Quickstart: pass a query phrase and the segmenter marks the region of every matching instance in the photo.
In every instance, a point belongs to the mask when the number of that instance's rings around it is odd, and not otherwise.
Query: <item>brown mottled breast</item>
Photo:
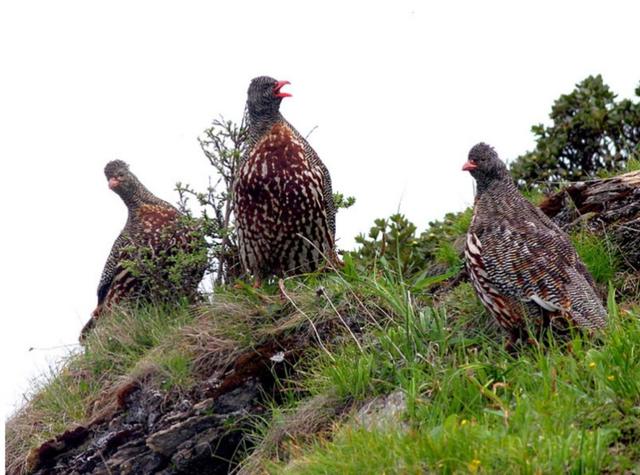
[[[177,222],[178,216],[178,212],[174,209],[163,206],[150,204],[143,204],[136,213],[136,231],[144,241],[152,244],[158,242],[164,232],[174,227]]]
[[[306,159],[304,146],[284,123],[278,122],[273,126],[253,148],[246,163],[241,172],[245,179],[242,183],[246,191],[253,195],[258,194],[268,186],[268,182],[274,182],[279,188],[282,184],[280,180],[285,179],[298,178],[304,169],[308,169],[310,165]]]
[[[169,223],[174,223],[178,216],[178,212],[174,209],[158,205],[143,204],[138,211],[138,217],[146,230],[165,226]]]
[[[322,195],[323,177],[309,162],[305,155],[304,145],[299,141],[286,124],[276,123],[253,148],[248,159],[240,169],[236,190],[240,204],[240,213],[255,221],[252,225],[260,226],[264,217],[276,218],[282,224],[301,219],[310,212],[309,205],[314,209],[323,208]],[[259,213],[255,214],[255,206],[260,207]]]
[[[260,139],[250,151],[247,160],[240,166],[235,184],[235,208],[242,261],[255,275],[282,274],[292,271],[307,271],[315,268],[320,260],[319,252],[327,252],[333,247],[333,238],[328,225],[326,208],[323,194],[325,179],[321,169],[309,160],[303,143],[286,123],[278,122]]]

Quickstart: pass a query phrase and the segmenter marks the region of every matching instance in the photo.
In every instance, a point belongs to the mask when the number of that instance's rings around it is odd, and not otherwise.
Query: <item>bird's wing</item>
[[[527,201],[529,208],[535,212],[543,226],[547,227],[550,231],[559,233],[566,237],[568,241],[568,235],[539,208],[531,204]],[[582,275],[590,286],[594,289],[596,289],[596,285],[594,279],[580,259],[578,259],[577,254],[574,252],[572,253],[575,258],[574,264],[576,271]],[[573,248],[571,248],[572,252]]]
[[[567,289],[573,278],[579,260],[566,235],[558,229],[551,229],[534,220],[520,222],[515,225],[505,220],[485,229],[477,237],[481,247],[483,266],[490,280],[501,293],[526,301],[532,301],[548,311],[559,310],[568,311],[572,306],[570,293]]]
[[[333,196],[332,183],[330,174],[328,169],[313,149],[305,142],[305,151],[309,158],[310,162],[320,170],[323,176],[323,198],[327,215],[327,219],[332,238],[335,242],[336,222],[336,208]]]
[[[108,292],[118,268],[118,265],[122,259],[122,254],[124,249],[132,243],[127,233],[123,230],[114,242],[109,255],[105,264],[103,270],[97,291],[98,301],[98,305],[101,305],[107,295]]]
[[[297,139],[301,141],[304,146],[306,157],[312,165],[318,168],[323,176],[323,199],[326,211],[328,223],[332,238],[335,242],[336,222],[336,208],[333,196],[332,183],[329,171],[318,155],[308,142],[289,122],[285,120],[285,124],[292,130]]]

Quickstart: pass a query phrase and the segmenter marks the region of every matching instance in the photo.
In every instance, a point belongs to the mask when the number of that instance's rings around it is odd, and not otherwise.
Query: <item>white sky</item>
[[[405,1],[377,2],[221,2],[47,2],[3,2],[0,8],[0,156],[2,160],[2,243],[3,410],[11,410],[31,379],[70,348],[28,351],[29,347],[48,348],[74,343],[96,300],[95,291],[105,258],[127,215],[122,201],[108,190],[102,170],[105,163],[115,158],[126,160],[141,180],[159,197],[175,202],[174,182],[183,181],[203,189],[211,170],[195,139],[219,113],[236,120],[241,118],[249,79],[264,74],[291,81],[292,98],[284,100],[281,111],[304,134],[317,125],[309,140],[332,173],[334,189],[357,197],[357,205],[338,214],[339,245],[349,249],[357,232],[367,232],[374,218],[388,216],[399,208],[422,229],[431,220],[472,203],[471,178],[460,170],[470,146],[481,140],[494,144],[503,158],[512,158],[533,147],[530,125],[546,120],[553,100],[590,74],[600,73],[619,96],[631,97],[640,79],[638,9],[632,2],[434,2]]]

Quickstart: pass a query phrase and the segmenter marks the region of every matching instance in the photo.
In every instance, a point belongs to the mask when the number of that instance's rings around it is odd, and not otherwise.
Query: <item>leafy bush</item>
[[[370,271],[378,269],[395,272],[403,279],[416,282],[428,277],[443,275],[450,277],[458,272],[463,266],[461,239],[465,234],[470,223],[472,212],[471,208],[459,213],[449,213],[440,221],[432,221],[426,230],[418,236],[416,235],[417,227],[401,214],[395,214],[387,219],[377,219],[367,235],[362,234],[356,237],[356,241],[361,247],[351,254],[357,265]]]
[[[536,139],[535,149],[520,156],[511,164],[511,171],[519,186],[537,186],[564,181],[578,181],[593,177],[600,172],[616,172],[624,169],[628,161],[640,158],[640,101],[633,101],[629,99],[616,100],[616,96],[604,82],[601,75],[588,77],[576,85],[575,90],[568,94],[562,95],[554,102],[550,115],[551,125],[538,124],[531,127]],[[635,92],[640,98],[640,85]]]

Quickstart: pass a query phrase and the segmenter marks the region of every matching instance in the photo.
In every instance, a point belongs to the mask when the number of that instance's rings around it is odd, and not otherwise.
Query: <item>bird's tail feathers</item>
[[[572,273],[571,280],[567,286],[567,290],[572,304],[570,312],[571,318],[578,327],[591,329],[604,328],[606,325],[607,313],[597,293],[584,276],[576,271]]]

